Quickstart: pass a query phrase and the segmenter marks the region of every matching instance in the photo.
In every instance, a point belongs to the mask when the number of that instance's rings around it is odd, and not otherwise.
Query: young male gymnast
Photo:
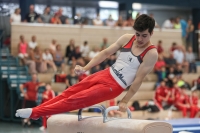
[[[126,88],[130,86],[130,87],[127,93],[119,103],[119,111],[125,112],[127,108],[127,104],[133,95],[137,92],[140,87],[145,76],[152,71],[157,60],[158,54],[155,46],[151,43],[150,39],[153,34],[153,30],[155,25],[155,20],[147,15],[143,14],[136,19],[133,27],[135,31],[135,34],[126,34],[121,36],[117,41],[107,48],[102,51],[95,57],[84,67],[77,65],[74,70],[75,73],[79,75],[89,70],[93,67],[99,64],[105,60],[105,59],[119,50],[121,51],[115,63],[110,67],[98,72],[91,75],[87,77],[80,82],[70,87],[66,90],[60,95],[34,108],[30,108],[20,109],[16,111],[16,117],[37,119],[42,116],[50,115],[67,112],[74,110],[79,109],[86,107],[108,100],[112,99],[116,97],[122,93]]]

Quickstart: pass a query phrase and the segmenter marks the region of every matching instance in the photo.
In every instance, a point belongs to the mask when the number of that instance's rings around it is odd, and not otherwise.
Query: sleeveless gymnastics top
[[[139,56],[135,56],[131,51],[133,43],[136,37],[135,38],[135,34],[125,46],[121,48],[120,53],[115,63],[109,68],[110,70],[110,72],[114,79],[118,82],[121,87],[125,89],[126,88],[130,86],[134,80],[138,69],[143,60],[143,58],[147,52],[151,49],[156,48],[154,45],[151,45],[144,50]]]

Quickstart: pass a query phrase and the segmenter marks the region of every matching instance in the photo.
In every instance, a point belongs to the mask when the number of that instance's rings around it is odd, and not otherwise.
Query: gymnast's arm
[[[124,44],[128,42],[129,39],[130,41],[130,34],[127,34],[123,35],[114,43],[104,50],[103,50],[90,61],[85,67],[77,66],[75,68],[75,72],[78,71],[86,71],[90,70],[93,67],[101,63],[102,62],[108,57],[113,54],[123,46]]]
[[[133,82],[128,91],[119,104],[119,111],[125,112],[127,108],[127,104],[132,97],[138,90],[140,87],[145,76],[153,70],[151,69],[153,69],[158,57],[158,54],[156,50],[157,49],[153,49],[151,50],[147,53],[146,54],[143,59],[143,61],[140,66],[138,70],[135,78]]]

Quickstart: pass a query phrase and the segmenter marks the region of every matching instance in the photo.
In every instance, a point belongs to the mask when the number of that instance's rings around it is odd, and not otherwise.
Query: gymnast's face
[[[141,32],[139,31],[135,31],[137,46],[140,47],[144,47],[148,44],[153,33],[150,34],[148,30],[149,29],[146,30]]]

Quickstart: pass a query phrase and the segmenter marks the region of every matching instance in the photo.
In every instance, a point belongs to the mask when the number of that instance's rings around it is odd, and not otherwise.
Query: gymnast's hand
[[[122,101],[121,101],[118,106],[119,106],[119,111],[124,112],[128,111],[127,110],[127,103],[126,103]]]
[[[75,74],[80,75],[86,72],[86,70],[84,69],[85,68],[79,65],[76,65],[74,69]]]

